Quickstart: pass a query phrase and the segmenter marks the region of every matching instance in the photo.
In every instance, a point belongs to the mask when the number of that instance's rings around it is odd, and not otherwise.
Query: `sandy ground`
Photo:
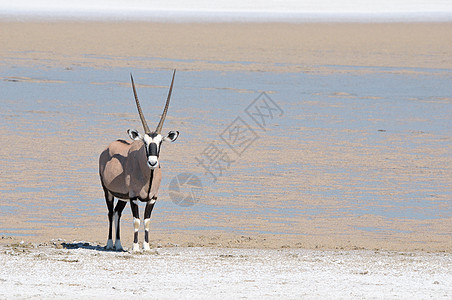
[[[103,250],[106,241],[107,219],[104,204],[99,204],[99,210],[87,212],[80,208],[74,218],[83,226],[55,226],[67,222],[72,212],[66,210],[57,193],[69,194],[68,182],[63,179],[88,163],[108,141],[97,138],[104,134],[100,129],[82,137],[85,143],[80,146],[80,136],[71,132],[73,126],[83,129],[83,121],[71,120],[67,123],[52,125],[64,128],[64,144],[49,135],[40,136],[38,131],[22,131],[21,135],[14,136],[5,128],[0,128],[0,137],[10,148],[1,147],[2,160],[15,162],[10,169],[1,168],[2,197],[10,202],[2,205],[1,230],[15,232],[14,228],[35,234],[31,236],[2,236],[0,243],[0,299],[47,298],[89,298],[124,297],[172,299],[177,297],[190,298],[379,298],[451,299],[452,293],[451,218],[416,221],[407,219],[397,223],[398,231],[382,237],[378,233],[350,230],[350,226],[366,226],[370,223],[390,227],[392,221],[373,215],[345,218],[303,218],[298,223],[305,233],[301,235],[239,234],[218,230],[169,232],[153,228],[151,237],[153,250],[148,253],[108,252]],[[327,65],[394,67],[404,68],[403,72],[412,72],[410,68],[452,68],[452,23],[425,24],[174,24],[152,23],[47,23],[1,22],[0,27],[0,66],[11,68],[18,66],[55,67],[68,70],[82,66],[107,69],[117,67],[192,70],[287,72],[346,72],[329,69]],[[451,166],[447,148],[442,150],[443,156],[434,157],[426,155],[440,150],[421,148],[420,156],[410,155],[399,149],[394,150],[394,161],[382,168],[383,156],[378,161],[366,151],[356,154],[357,144],[341,144],[340,150],[329,145],[297,142],[282,138],[281,143],[292,142],[293,150],[282,162],[312,163],[316,167],[300,188],[320,188],[334,184],[336,176],[320,180],[316,173],[324,167],[344,163],[383,171],[395,166],[394,172],[382,172],[389,182],[394,178],[410,180],[417,171],[426,164],[432,166],[430,176],[441,183],[448,181],[447,167],[441,168],[445,173],[438,173],[439,166]],[[103,199],[96,173],[86,171],[75,185],[85,199]],[[249,220],[241,216],[212,215],[215,219],[238,228],[246,226]],[[127,249],[131,243],[131,219],[128,207],[122,220],[123,244]],[[200,149],[182,143],[166,153],[168,157],[177,152],[185,153],[181,160],[199,153]],[[6,206],[28,198],[32,208],[20,217]],[[210,225],[201,213],[197,215],[188,212],[176,216],[194,224]],[[282,183],[298,184],[297,177],[289,172],[274,181],[275,185]],[[255,151],[244,156],[243,160],[253,163],[253,155],[267,159],[271,152]],[[153,221],[157,223],[172,219],[169,211],[161,211]],[[39,145],[32,153],[49,160],[41,160],[29,155],[30,144]],[[19,181],[25,183],[23,192],[11,193]],[[271,199],[276,207],[281,200],[276,192]],[[298,200],[299,194],[288,191],[286,197]],[[29,120],[17,124],[19,130],[27,128]],[[265,229],[265,222],[261,220],[256,226],[257,231]],[[27,159],[16,159],[15,153],[22,153]],[[45,209],[39,206],[43,198],[47,200]],[[254,178],[257,182],[269,179],[264,176]],[[224,180],[228,185],[241,178]],[[50,182],[56,187],[48,190],[44,189]],[[173,120],[182,128],[184,120]],[[407,137],[394,135],[396,142]],[[304,156],[297,155],[295,149],[303,150]],[[89,242],[71,242],[80,238]],[[319,134],[306,131],[305,136]],[[313,204],[323,199],[312,198]],[[364,165],[361,157],[368,157]],[[75,151],[67,154],[68,147]],[[7,78],[3,80],[27,80]]]
[[[250,298],[317,299],[322,298],[348,299],[352,298],[367,299],[450,299],[452,295],[452,257],[450,253],[421,253],[374,251],[328,251],[293,249],[270,250],[260,249],[190,248],[179,247],[157,248],[147,253],[108,252],[98,245],[82,242],[67,242],[59,240],[41,244],[19,243],[0,247],[0,299],[57,298],[66,299],[124,297],[163,299],[186,298],[208,299],[215,298]]]

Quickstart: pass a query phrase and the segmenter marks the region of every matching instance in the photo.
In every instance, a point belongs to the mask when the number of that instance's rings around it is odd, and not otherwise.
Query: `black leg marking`
[[[120,240],[120,220],[122,213],[122,212],[128,202],[124,201],[118,200],[114,211],[117,215],[117,221],[116,236],[116,240]]]
[[[138,243],[138,231],[135,231],[134,234],[134,242],[135,244]]]
[[[110,195],[108,191],[104,188],[104,192],[107,206],[108,210],[109,229],[108,238],[110,240],[112,240],[112,230],[114,211],[114,197]]]
[[[137,225],[139,227],[139,225],[140,224],[136,225],[135,222],[137,218],[139,223],[139,209],[139,208],[138,204],[134,201],[130,201],[132,213],[134,220],[134,242],[135,244],[138,243],[138,230]]]

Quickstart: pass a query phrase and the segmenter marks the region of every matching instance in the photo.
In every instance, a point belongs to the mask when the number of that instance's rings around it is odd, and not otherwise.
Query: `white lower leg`
[[[149,237],[150,221],[150,219],[146,219],[144,220],[145,232],[145,239]],[[146,251],[150,250],[149,242],[147,242],[146,239],[143,243],[143,249]]]
[[[113,241],[112,239],[108,239],[106,247],[107,250],[112,250],[113,248]]]
[[[116,239],[115,244],[115,250],[118,251],[123,251],[123,248],[119,239]]]
[[[140,223],[140,219],[136,218],[135,217],[133,221],[134,225],[134,242],[132,247],[132,251],[139,251],[138,238],[138,234]]]

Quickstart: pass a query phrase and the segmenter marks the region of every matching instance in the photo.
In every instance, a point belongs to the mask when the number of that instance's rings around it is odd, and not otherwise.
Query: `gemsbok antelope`
[[[127,130],[129,136],[134,142],[118,140],[111,143],[101,154],[99,160],[99,170],[101,183],[103,188],[108,209],[109,229],[108,238],[106,249],[119,251],[123,250],[120,240],[120,219],[123,210],[129,200],[133,216],[134,232],[132,251],[139,251],[138,234],[140,224],[138,200],[146,202],[144,217],[144,225],[145,233],[143,245],[143,250],[150,250],[149,243],[149,233],[151,212],[157,199],[158,192],[162,176],[159,161],[159,157],[162,141],[175,141],[179,135],[179,131],[170,131],[166,136],[162,136],[161,132],[166,116],[174,83],[175,69],[174,71],[165,106],[160,120],[155,131],[151,132],[143,115],[136,91],[133,78],[131,73],[132,87],[137,108],[144,130],[144,136],[134,129]],[[115,243],[113,246],[112,227],[113,220],[115,225]],[[119,199],[114,207],[114,197]]]

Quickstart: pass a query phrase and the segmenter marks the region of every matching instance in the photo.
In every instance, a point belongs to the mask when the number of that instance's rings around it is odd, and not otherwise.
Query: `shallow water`
[[[359,230],[377,234],[415,232],[423,226],[429,227],[429,220],[450,218],[452,211],[451,167],[452,149],[452,69],[413,69],[337,66],[318,66],[318,72],[285,73],[253,72],[178,71],[170,109],[164,130],[178,130],[182,133],[175,144],[164,146],[161,158],[164,176],[154,219],[158,230],[210,230],[243,233],[314,234],[301,225],[314,219],[325,220],[330,232],[335,232],[334,224],[338,218],[345,224],[336,230]],[[125,131],[129,128],[141,129],[129,82],[129,71],[133,72],[141,103],[150,127],[155,126],[164,103],[171,74],[170,70],[152,70],[117,68],[100,69],[81,67],[63,68],[9,67],[0,68],[0,129],[6,144],[1,153],[0,196],[6,200],[0,207],[0,219],[23,218],[27,221],[19,226],[0,221],[0,234],[17,235],[32,234],[36,223],[50,227],[80,227],[105,222],[106,210],[98,178],[97,161],[99,153],[114,139],[127,137]],[[203,195],[194,206],[182,207],[172,202],[168,195],[169,182],[182,171],[196,174],[202,181]],[[220,136],[238,116],[255,132],[256,140],[240,155],[229,149]],[[228,153],[233,161],[215,181],[196,161],[212,143]],[[264,92],[283,110],[266,119],[266,127],[260,128],[246,112],[247,107],[259,96]],[[434,234],[450,234],[450,229],[429,229]],[[357,220],[363,217],[369,220],[365,224]],[[407,228],[416,223],[419,228]]]

